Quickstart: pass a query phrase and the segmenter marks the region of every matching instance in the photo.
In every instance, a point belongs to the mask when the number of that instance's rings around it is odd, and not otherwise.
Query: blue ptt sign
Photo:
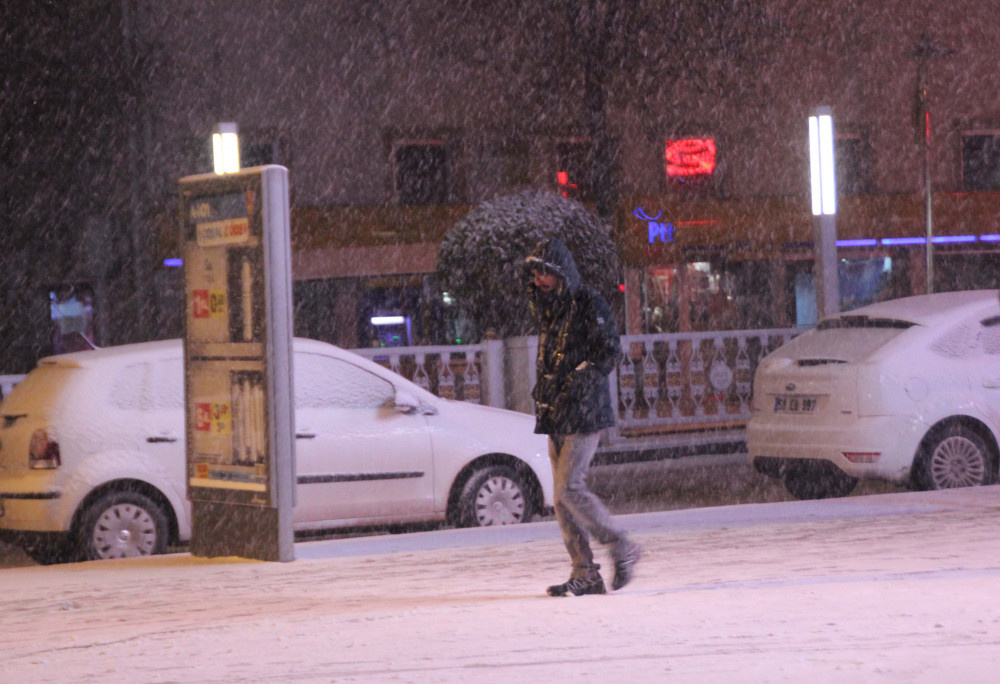
[[[664,243],[670,243],[674,242],[674,225],[669,222],[662,222],[658,220],[662,215],[662,211],[657,212],[657,216],[649,217],[641,206],[634,209],[633,216],[648,223],[648,242],[652,244],[658,241]]]

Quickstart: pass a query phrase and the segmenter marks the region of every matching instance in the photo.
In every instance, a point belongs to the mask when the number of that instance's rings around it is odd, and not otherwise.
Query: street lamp
[[[839,283],[836,244],[836,184],[833,120],[830,107],[817,107],[808,120],[810,157],[811,200],[814,219],[814,269],[817,294],[817,313],[819,318],[839,312]]]
[[[222,122],[215,125],[212,138],[213,148],[214,170],[216,174],[234,173],[240,170],[239,148],[238,141],[238,128],[236,122]]]

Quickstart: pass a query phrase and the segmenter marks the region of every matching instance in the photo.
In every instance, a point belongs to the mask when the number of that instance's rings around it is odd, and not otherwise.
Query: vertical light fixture
[[[238,128],[236,122],[222,122],[215,125],[212,138],[213,146],[214,172],[219,175],[236,172],[240,170],[238,135]]]
[[[836,179],[833,118],[830,107],[817,107],[808,119],[810,159],[811,199],[814,221],[814,267],[817,295],[817,312],[820,317],[839,312],[839,282],[836,246]]]
[[[812,215],[832,215],[836,213],[836,193],[833,122],[829,107],[818,107],[814,115],[809,117],[810,164],[812,196]]]

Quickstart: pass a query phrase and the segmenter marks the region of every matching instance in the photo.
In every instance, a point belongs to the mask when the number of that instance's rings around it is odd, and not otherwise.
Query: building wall
[[[494,194],[541,186],[558,191],[556,145],[566,138],[588,139],[587,112],[583,100],[581,58],[565,13],[530,2],[497,6],[426,2],[365,4],[262,0],[238,5],[214,1],[141,4],[148,45],[160,52],[152,70],[150,102],[164,193],[171,193],[173,177],[207,169],[204,142],[216,120],[237,120],[246,134],[279,136],[292,177],[296,278],[301,280],[429,273],[440,236],[466,209]],[[838,230],[842,239],[923,234],[923,156],[914,116],[921,34],[937,51],[925,68],[926,99],[932,114],[931,175],[941,234],[996,231],[996,196],[961,196],[961,131],[1000,125],[997,99],[1000,76],[991,66],[1000,28],[992,19],[993,2],[977,0],[957,6],[907,1],[814,3],[792,0],[773,0],[747,16],[711,15],[678,4],[636,3],[615,37],[604,89],[609,124],[619,145],[620,203],[613,222],[631,284],[644,284],[651,268],[698,262],[735,273],[739,261],[757,260],[766,273],[785,273],[784,262],[809,260],[812,223],[808,210],[806,118],[817,104],[831,106],[839,133],[859,136],[867,145],[870,181],[864,196],[842,198]],[[452,157],[449,210],[430,217],[424,208],[398,208],[393,176],[394,144],[442,141]],[[676,137],[711,137],[718,143],[718,167],[709,182],[681,184],[666,178],[663,156],[664,140]],[[644,223],[631,215],[637,206],[658,210],[675,225],[674,243],[650,245]],[[692,324],[698,276],[680,268],[679,286],[680,326],[722,325],[722,319]],[[628,332],[642,332],[651,316],[643,287],[626,287]],[[919,285],[921,262],[912,249],[852,254],[862,259],[890,257],[906,265],[907,281]],[[790,324],[785,292],[765,299],[777,308],[766,323]],[[369,207],[366,214],[337,207]]]
[[[78,262],[101,264],[97,290],[137,292],[148,298],[140,328],[123,329],[114,293],[104,302],[100,335],[104,344],[177,334],[178,273],[158,265],[176,252],[176,180],[211,169],[208,140],[215,122],[238,121],[242,136],[291,169],[295,278],[300,281],[337,280],[339,330],[348,329],[349,301],[361,301],[368,278],[419,276],[427,289],[436,246],[447,229],[473,205],[496,194],[541,187],[559,191],[557,151],[560,141],[590,139],[584,65],[594,58],[594,42],[576,40],[563,4],[522,1],[503,3],[372,0],[364,3],[317,0],[177,0],[167,3],[142,0],[127,4],[118,37],[135,65],[128,73],[128,116],[117,124],[135,155],[113,157],[117,214],[110,222],[93,213],[66,249]],[[862,136],[868,143],[871,182],[863,196],[844,198],[837,228],[843,238],[919,235],[923,229],[923,154],[914,120],[920,35],[927,34],[938,55],[927,62],[925,80],[932,124],[930,166],[939,234],[1000,234],[996,193],[963,193],[960,150],[963,130],[1000,128],[1000,74],[994,64],[1000,29],[993,0],[947,4],[928,0],[836,1],[770,0],[720,12],[717,4],[641,0],[613,25],[600,74],[608,125],[618,146],[618,202],[612,220],[626,271],[627,329],[641,333],[652,317],[648,286],[654,272],[677,272],[677,326],[722,325],[724,319],[694,322],[699,278],[781,284],[768,301],[775,324],[788,324],[795,311],[788,289],[811,258],[805,118],[817,104],[832,106],[838,132]],[[448,149],[452,182],[441,207],[400,207],[392,157],[397,144],[438,141]],[[675,137],[712,137],[718,143],[718,167],[708,182],[681,184],[666,178],[663,142]],[[844,252],[852,260],[895,258],[913,291],[921,282],[919,249],[881,249]],[[675,242],[649,244],[644,223],[631,214],[639,205],[676,223]],[[993,253],[991,243],[942,250],[942,256]],[[48,280],[82,277],[58,266],[43,275]],[[602,2],[586,2],[583,18],[601,19]],[[112,265],[104,258],[108,240],[119,241]],[[334,340],[351,347],[360,338],[356,331]],[[99,71],[102,52],[90,49]]]

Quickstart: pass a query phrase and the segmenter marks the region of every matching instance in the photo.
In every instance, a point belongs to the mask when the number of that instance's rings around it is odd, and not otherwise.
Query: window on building
[[[52,337],[53,353],[58,354],[86,350],[95,348],[94,341],[94,294],[90,285],[63,285],[48,292],[52,325]]]
[[[515,189],[526,186],[530,183],[530,149],[526,142],[518,140],[505,140],[496,148],[495,153],[498,160],[500,183],[505,190]]]
[[[273,131],[255,131],[251,130],[246,133],[241,133],[239,139],[241,166],[246,167],[261,166],[271,164],[279,164],[290,167],[290,150],[286,140]]]
[[[869,194],[871,190],[871,160],[870,147],[866,136],[854,133],[837,133],[835,140],[836,180],[838,194],[843,196]]]
[[[1000,130],[989,130],[985,131],[972,131],[964,132],[962,136],[962,164],[963,186],[965,190],[974,191],[1000,190]]]
[[[592,167],[591,146],[589,140],[583,139],[568,139],[556,143],[556,161],[557,167],[556,180],[559,187],[564,196],[586,201],[592,200],[594,196]]]
[[[468,200],[473,203],[501,194],[510,194],[531,187],[530,164],[530,147],[526,140],[514,138],[498,137],[474,141],[470,144],[471,152],[463,165],[463,178],[468,194]]]
[[[424,205],[445,204],[449,201],[451,186],[451,163],[448,149],[442,142],[432,142],[406,143],[397,145],[394,151],[395,179],[396,198],[399,204],[408,205]]]

